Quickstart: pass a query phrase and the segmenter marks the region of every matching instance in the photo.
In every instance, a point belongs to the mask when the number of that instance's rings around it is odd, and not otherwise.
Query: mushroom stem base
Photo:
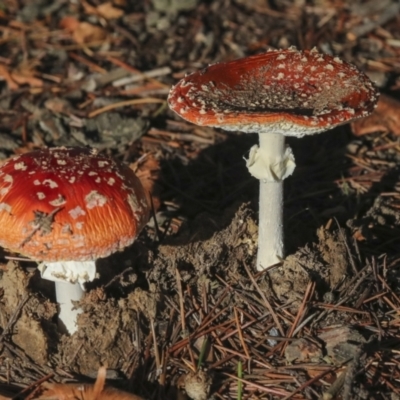
[[[73,283],[56,281],[55,284],[57,301],[59,305],[59,324],[64,326],[66,330],[71,335],[77,331],[77,315],[83,311],[79,308],[74,307],[72,301],[79,301],[82,297],[84,293],[82,286],[78,283]]]

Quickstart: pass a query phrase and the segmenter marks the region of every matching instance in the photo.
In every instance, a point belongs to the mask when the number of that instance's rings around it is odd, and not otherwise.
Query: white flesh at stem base
[[[57,302],[59,305],[59,317],[58,315],[59,322],[64,325],[67,331],[71,335],[77,331],[77,315],[83,311],[78,307],[74,307],[72,301],[79,301],[83,297],[84,291],[80,283],[74,283],[57,281],[55,282],[56,296]]]
[[[259,215],[259,230],[258,241],[257,270],[261,271],[271,266],[280,262],[284,256],[283,219],[283,180],[292,173],[295,167],[294,158],[290,149],[285,146],[285,139],[284,135],[276,133],[259,133],[260,147],[255,146],[251,149],[249,159],[247,165],[251,174],[260,180]]]
[[[65,327],[69,334],[75,333],[77,329],[77,316],[82,310],[73,306],[72,301],[78,301],[83,297],[84,291],[84,283],[91,281],[96,278],[96,268],[95,261],[60,261],[58,262],[43,262],[39,264],[38,269],[40,270],[42,278],[55,282],[56,292],[56,299],[59,304],[59,320]]]

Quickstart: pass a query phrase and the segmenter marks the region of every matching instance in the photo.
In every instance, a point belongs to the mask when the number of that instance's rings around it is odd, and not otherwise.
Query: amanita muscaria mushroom
[[[79,300],[83,293],[82,284],[94,279],[96,275],[95,261],[99,258],[105,257],[132,244],[149,219],[149,206],[145,192],[139,180],[130,168],[98,153],[95,149],[62,147],[32,151],[13,158],[0,166],[0,246],[40,262],[42,277],[56,282],[56,292],[57,300],[60,304],[60,318],[70,333],[76,331],[76,318],[77,310],[72,310],[71,300]]]
[[[292,174],[295,164],[291,149],[284,144],[284,136],[301,137],[318,133],[370,114],[376,105],[378,98],[378,92],[367,76],[354,66],[335,57],[319,53],[316,49],[299,51],[292,47],[285,50],[273,50],[266,53],[228,62],[211,65],[187,76],[171,89],[168,100],[171,109],[185,119],[197,125],[218,127],[224,129],[259,134],[259,146],[251,148],[247,165],[250,173],[260,180],[259,235],[257,269],[262,270],[281,261],[284,255],[283,236],[283,179]]]

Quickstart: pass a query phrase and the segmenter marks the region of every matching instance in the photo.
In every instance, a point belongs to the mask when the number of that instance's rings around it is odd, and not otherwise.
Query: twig
[[[315,282],[311,281],[310,281],[307,287],[301,304],[299,308],[298,312],[294,321],[287,336],[287,338],[291,338],[295,330],[297,325],[300,321],[303,316],[304,316],[304,312],[305,306],[307,301],[311,298],[315,288]]]
[[[346,248],[346,250],[348,254],[348,258],[351,266],[355,275],[356,273],[357,275],[358,271],[353,258],[348,244],[347,239],[337,219],[335,217],[335,221],[338,228],[340,237],[342,240]]]
[[[250,356],[248,349],[244,340],[243,334],[240,323],[238,315],[238,311],[237,311],[236,307],[234,307],[234,311],[237,328],[238,335],[244,351],[246,354],[246,356],[249,360]]]
[[[55,375],[52,373],[49,374],[36,381],[30,385],[26,387],[19,392],[14,396],[13,395],[12,400],[17,399],[21,399],[24,394],[35,388],[35,391],[42,383],[47,381],[53,377]],[[28,397],[33,398],[33,394],[36,393],[34,392]]]
[[[160,371],[161,367],[161,361],[158,346],[156,334],[155,329],[154,320],[152,319],[150,319],[151,330],[153,338],[154,350],[156,363],[156,367],[157,371]]]
[[[329,373],[333,372],[336,369],[340,367],[334,367],[325,371],[324,371],[313,378],[309,380],[304,383],[288,396],[283,399],[284,400],[288,400],[298,393],[300,392],[309,386],[313,383],[317,381]]]
[[[322,394],[322,396],[320,396],[319,400],[331,400],[335,398],[338,394],[342,388],[343,386],[348,368],[346,368],[333,383],[329,388],[329,389]]]
[[[271,305],[264,294],[261,290],[251,273],[246,263],[242,263],[250,279],[262,298],[274,321],[277,326],[281,336],[284,336],[284,332],[279,320],[274,311]]]
[[[132,105],[143,104],[154,104],[165,103],[165,100],[154,98],[142,98],[140,99],[134,99],[118,102],[104,106],[104,107],[100,108],[89,113],[88,118],[92,118],[98,115],[116,108]]]
[[[0,342],[2,342],[5,338],[5,336],[9,334],[13,326],[16,322],[18,317],[24,306],[30,298],[32,294],[28,293],[21,300],[11,316],[6,327],[4,329],[0,337]]]
[[[252,387],[256,388],[263,392],[280,396],[285,396],[290,395],[288,394],[290,393],[285,390],[277,390],[266,386],[260,385],[254,382],[252,382],[234,375],[230,374],[226,372],[223,372],[224,375],[229,377],[240,382],[244,383],[249,386]]]
[[[150,78],[157,78],[161,76],[169,75],[171,73],[171,69],[168,67],[162,67],[147,71],[142,72],[138,70],[135,75],[128,76],[117,80],[113,82],[113,86],[116,87],[122,86],[138,82],[145,79]],[[160,82],[156,81],[161,87],[166,87],[166,85]]]
[[[177,285],[179,298],[180,307],[181,323],[182,327],[182,331],[185,335],[186,330],[185,313],[183,295],[182,287],[181,278],[178,268],[175,268]]]
[[[128,267],[119,274],[114,276],[108,283],[104,285],[104,288],[107,288],[115,282],[122,279],[125,274],[130,271],[133,271],[133,269],[132,267]]]
[[[390,292],[390,293],[397,302],[398,306],[394,308],[397,308],[397,310],[400,306],[400,299],[393,291],[389,286],[383,277],[378,274],[377,277],[382,284],[385,288],[386,290]]]

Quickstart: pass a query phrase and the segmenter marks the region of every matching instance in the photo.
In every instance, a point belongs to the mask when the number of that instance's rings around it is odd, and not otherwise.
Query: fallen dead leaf
[[[7,83],[8,87],[12,90],[17,90],[20,85],[26,84],[32,87],[43,87],[43,81],[35,76],[35,62],[23,62],[16,68],[12,70],[9,69],[5,66],[0,64],[0,78],[3,78]]]
[[[81,22],[75,18],[69,16],[63,18],[60,22],[60,27],[70,32],[74,41],[79,44],[87,44],[97,42],[102,42],[106,40],[108,36],[108,34],[106,30],[99,26],[91,24],[87,22]]]
[[[23,85],[26,84],[32,87],[41,87],[43,86],[43,82],[41,79],[37,78],[33,75],[33,71],[25,70],[21,70],[19,71],[15,71],[11,72],[11,76],[14,81],[19,85]]]
[[[124,14],[123,10],[120,9],[113,6],[111,2],[107,2],[97,6],[97,10],[101,16],[105,18],[106,19],[115,19],[119,18]]]
[[[59,27],[62,29],[64,29],[70,32],[72,32],[76,29],[77,29],[80,23],[79,20],[74,17],[70,16],[65,16],[67,17],[62,18],[59,23]]]
[[[359,119],[351,123],[352,130],[355,136],[359,136],[371,133],[378,132],[386,133],[390,132],[396,135],[400,136],[400,101],[397,100],[387,95],[381,94],[375,111],[369,116],[365,118]]]
[[[153,156],[155,155],[149,153],[136,162],[131,164],[130,167],[133,170],[140,180],[145,190],[148,194],[148,198],[149,204],[153,205],[155,212],[160,208],[161,202],[159,197],[160,191],[160,187],[157,181],[159,177],[160,173],[160,168],[159,161]],[[150,202],[150,195],[152,200]]]
[[[64,114],[68,115],[71,111],[71,106],[67,100],[60,98],[51,98],[47,100],[46,100],[44,104],[45,108],[55,113]]]
[[[87,14],[91,14],[99,16],[107,20],[116,19],[121,17],[124,13],[121,9],[114,7],[112,3],[110,2],[106,2],[99,5],[95,7],[91,5],[85,1],[82,1],[82,4]]]
[[[19,86],[13,79],[11,75],[6,66],[0,64],[0,79],[5,80],[10,90],[16,90],[20,87]]]
[[[353,234],[353,238],[356,240],[361,242],[366,240],[366,238],[362,233],[360,229],[357,229]]]
[[[124,7],[127,6],[127,0],[114,0],[113,3],[118,6],[120,7]]]
[[[107,31],[101,27],[85,22],[81,22],[78,27],[73,33],[73,39],[79,44],[86,44],[96,42],[101,42],[107,40]]]

